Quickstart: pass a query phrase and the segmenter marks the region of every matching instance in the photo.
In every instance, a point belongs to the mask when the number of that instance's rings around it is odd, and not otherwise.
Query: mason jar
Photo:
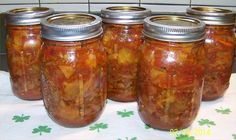
[[[235,13],[229,10],[217,8],[203,7],[194,7],[186,9],[189,16],[195,17],[205,22],[206,26],[206,33],[205,48],[207,54],[205,60],[207,64],[206,67],[205,79],[204,83],[203,96],[203,101],[213,100],[217,99],[223,96],[226,90],[229,86],[229,80],[231,75],[233,63],[234,56],[235,40],[234,32],[235,18]]]
[[[138,95],[138,109],[141,119],[148,125],[154,128],[165,130],[176,129],[182,129],[191,125],[198,112],[202,95],[202,88],[204,77],[204,62],[202,58],[206,57],[203,47],[205,31],[204,30],[205,24],[197,19],[181,16],[162,15],[164,16],[153,16],[149,17],[144,20],[144,32],[145,40],[143,46],[141,47],[138,68],[138,89],[137,87]]]
[[[14,9],[6,12],[6,16],[7,38],[6,43],[8,63],[12,88],[14,94],[18,97],[22,99],[29,100],[36,100],[42,98],[40,84],[40,70],[39,59],[41,51],[41,29],[40,22],[41,18],[45,17],[53,13],[53,9],[48,8],[44,7],[34,7],[32,8],[24,8]]]
[[[137,66],[138,58],[138,49],[143,42],[142,34],[143,26],[143,22],[144,18],[150,15],[151,11],[145,8],[139,7],[116,6],[118,7],[109,7],[101,10],[101,15],[103,20],[104,34],[102,42],[108,54],[108,98],[116,101],[125,102],[136,101],[137,96],[136,95]]]
[[[42,74],[42,90],[45,107],[50,117],[56,122],[63,126],[70,127],[79,127],[87,125],[98,119],[102,112],[105,105],[106,97],[106,53],[101,44],[101,36],[103,32],[102,25],[102,21],[100,17],[91,14],[79,13],[63,13],[50,16],[46,18],[42,21],[42,35],[43,41],[41,62]]]

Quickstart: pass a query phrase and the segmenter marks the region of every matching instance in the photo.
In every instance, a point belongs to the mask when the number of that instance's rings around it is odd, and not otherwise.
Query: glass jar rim
[[[187,15],[192,17],[197,18],[205,22],[206,24],[211,25],[234,25],[235,23],[236,12],[231,11],[231,10],[219,8],[209,7],[189,7],[191,8],[187,8],[187,12],[186,13]]]
[[[42,25],[42,37],[50,40],[61,41],[77,41],[89,39],[96,37],[102,34],[103,32],[102,25],[102,21],[100,17],[92,14],[82,13],[59,13],[61,14],[57,14],[49,16],[43,19],[41,23]]]
[[[195,41],[202,40],[205,38],[205,23],[195,18],[193,18],[185,16],[162,15],[159,16],[153,16],[145,18],[144,23],[144,29],[143,34],[148,37],[164,41],[181,42],[191,42]]]
[[[151,10],[148,9],[143,7],[127,6],[115,6],[111,7],[108,7],[104,9],[101,10],[101,15],[103,22],[107,23],[122,24],[143,24],[144,20],[143,22],[144,18],[145,18],[151,15]]]
[[[14,25],[31,25],[40,24],[41,20],[41,19],[54,13],[54,10],[52,8],[42,7],[32,7],[30,8],[19,8],[10,10],[6,12],[6,20],[7,24]]]

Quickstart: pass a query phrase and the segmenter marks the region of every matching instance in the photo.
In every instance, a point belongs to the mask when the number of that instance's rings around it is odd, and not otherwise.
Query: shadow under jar
[[[41,64],[42,70],[42,90],[45,107],[50,117],[56,122],[63,126],[70,127],[79,127],[87,125],[98,119],[102,112],[105,105],[106,97],[106,53],[102,46],[101,47],[102,22],[101,18],[97,16],[89,14],[75,13],[63,13],[47,17],[47,18],[42,21],[42,34],[43,40]]]
[[[151,11],[145,8],[139,7],[133,7],[120,6],[116,7],[109,7],[101,11],[101,15],[103,19],[104,35],[102,41],[105,48],[108,54],[108,98],[112,100],[123,102],[127,102],[136,101],[137,98],[136,93],[137,68],[138,56],[138,50],[143,42],[142,34],[143,28],[143,19],[151,14]]]
[[[216,8],[204,7],[195,7],[186,9],[189,16],[195,17],[205,22],[206,26],[206,34],[205,47],[207,55],[205,56],[206,66],[205,77],[203,93],[203,100],[205,101],[214,100],[219,98],[223,96],[226,90],[229,86],[229,80],[231,75],[234,57],[235,39],[234,33],[235,17],[235,12],[228,10]]]
[[[29,100],[36,100],[42,98],[40,84],[40,59],[39,61],[41,50],[41,29],[40,22],[41,18],[45,17],[53,13],[53,9],[42,7],[36,7],[32,8],[24,8],[14,9],[6,12],[7,34],[7,38],[6,43],[8,63],[12,88],[14,94],[18,97],[22,99]]]
[[[145,40],[140,53],[138,68],[138,84],[137,88],[138,102],[138,109],[141,119],[148,125],[154,128],[165,130],[176,129],[182,129],[191,125],[197,114],[199,109],[202,95],[202,90],[204,70],[204,62],[201,58],[205,55],[203,47],[204,39],[204,30],[205,24],[199,20],[180,16],[171,16],[167,15],[165,16],[155,16],[149,17],[144,20],[144,32]]]

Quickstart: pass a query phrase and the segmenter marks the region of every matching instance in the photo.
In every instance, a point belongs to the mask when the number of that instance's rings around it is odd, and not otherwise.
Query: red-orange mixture
[[[8,32],[6,44],[8,60],[9,70],[11,76],[10,76],[13,92],[15,95],[22,99],[31,100],[41,99],[42,98],[40,90],[40,66],[39,64],[40,60],[39,60],[41,48],[41,39],[40,32],[41,28],[40,25],[24,26],[18,26],[8,25],[7,28]]]
[[[140,54],[140,62],[138,66],[138,96],[139,112],[141,117],[144,122],[154,128],[162,129],[166,130],[173,129],[179,129],[184,128],[189,126],[195,118],[198,112],[201,100],[202,94],[202,89],[204,70],[204,63],[203,59],[205,55],[203,47],[203,41],[194,42],[186,43],[180,43],[160,41],[146,38]]]
[[[138,49],[143,42],[142,36],[143,24],[137,25],[128,25],[108,24],[104,24],[104,31],[103,44],[106,49],[108,53],[108,98],[117,101],[127,102],[130,101],[136,101],[137,96],[136,95],[136,87],[137,71],[138,53]]]
[[[228,88],[229,84],[229,80],[231,75],[233,62],[235,43],[234,30],[234,26],[217,26],[209,25],[207,26],[206,27],[206,35],[207,35],[205,43],[206,53],[206,71],[204,85],[203,96],[203,100],[213,100],[218,98],[224,95],[226,89]]]
[[[96,120],[101,114],[105,104],[106,98],[106,54],[105,50],[101,46],[100,37],[84,41],[72,42],[62,42],[50,41],[45,39],[42,51],[42,88],[45,106],[48,112],[50,117],[63,126],[72,127],[84,126]]]

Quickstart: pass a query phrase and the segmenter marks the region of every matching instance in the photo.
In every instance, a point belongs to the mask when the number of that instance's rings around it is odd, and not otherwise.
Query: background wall
[[[190,5],[197,6],[207,6],[224,7],[228,9],[236,10],[236,0],[1,0],[0,3],[0,10],[3,12],[10,9],[20,7],[42,6],[51,7],[58,11],[82,11],[87,12],[92,11],[92,12],[96,11],[100,11],[100,9],[108,6],[115,5],[130,5],[141,6],[149,8],[153,11],[156,12],[184,12],[186,8]]]
[[[169,12],[173,13],[180,12],[185,12],[186,8],[190,6],[208,6],[224,8],[234,10],[236,11],[236,0],[0,0],[0,12],[4,12],[11,9],[23,7],[42,6],[54,8],[57,11],[70,11],[93,12],[98,12],[103,8],[110,6],[126,5],[139,6],[145,7],[151,9],[152,11],[157,13],[162,12]],[[4,45],[5,37],[4,18],[4,14],[0,14],[0,70],[7,70],[6,55],[6,51]],[[236,72],[236,59],[235,57],[234,72]]]

